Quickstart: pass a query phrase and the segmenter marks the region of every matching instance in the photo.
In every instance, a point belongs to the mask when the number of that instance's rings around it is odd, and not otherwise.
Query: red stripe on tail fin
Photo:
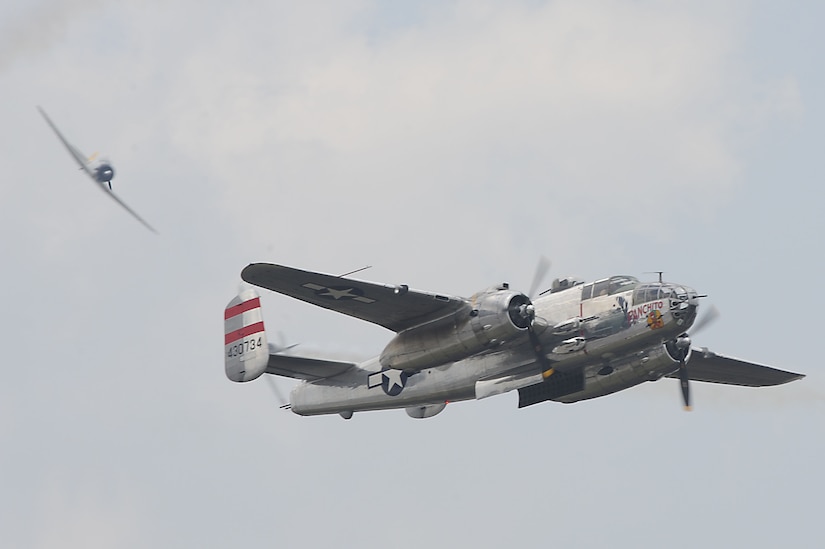
[[[232,318],[241,314],[245,312],[256,308],[260,308],[260,298],[256,296],[255,298],[231,307],[225,309],[225,320]]]
[[[238,330],[225,334],[225,345],[227,345],[245,337],[256,333],[264,331],[264,324],[262,321],[242,328]]]

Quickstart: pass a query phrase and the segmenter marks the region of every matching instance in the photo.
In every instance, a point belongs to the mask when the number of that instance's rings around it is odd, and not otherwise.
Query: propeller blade
[[[271,354],[280,354],[289,355],[289,351],[293,348],[298,346],[300,343],[291,344],[287,344],[285,335],[282,331],[278,331],[277,335],[278,339],[278,345],[271,342],[269,344],[269,350]]]
[[[554,372],[554,370],[551,362],[547,357],[539,338],[534,329],[532,323],[527,330],[529,339],[534,352],[535,353],[544,378],[551,376]]]
[[[692,410],[690,398],[689,379],[687,368],[684,358],[680,359],[679,372],[679,376],[683,398],[685,409],[687,412]]]
[[[289,402],[284,397],[277,385],[274,379],[269,375],[264,375],[265,379],[267,380],[268,384],[275,396],[281,408],[285,408],[289,406]]]
[[[721,313],[719,311],[714,305],[710,305],[705,314],[700,318],[697,321],[693,326],[690,331],[693,336],[710,325],[716,320],[718,319]]]
[[[536,295],[538,288],[549,271],[551,264],[550,260],[545,256],[541,256],[537,265],[528,295],[532,300]]]

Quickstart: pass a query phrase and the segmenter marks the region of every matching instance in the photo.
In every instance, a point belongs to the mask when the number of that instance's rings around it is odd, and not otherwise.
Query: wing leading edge
[[[409,289],[405,286],[386,285],[312,272],[274,264],[257,263],[248,265],[241,273],[242,279],[254,285],[328,309],[376,324],[397,332],[440,318],[464,309],[470,310],[471,306],[465,299]]]
[[[108,190],[101,185],[102,190],[106,193],[136,219],[148,229],[158,235],[157,231],[128,206],[112,191]]]
[[[88,166],[89,162],[85,156],[66,139],[46,113],[39,105],[37,109],[67,150],[78,164],[90,177],[94,178],[94,174],[90,170]]]
[[[805,377],[804,374],[800,374],[777,369],[767,366],[717,354],[704,349],[693,349],[687,367],[689,378],[696,381],[752,387],[774,386],[787,383]],[[666,377],[678,378],[678,373],[674,373]]]

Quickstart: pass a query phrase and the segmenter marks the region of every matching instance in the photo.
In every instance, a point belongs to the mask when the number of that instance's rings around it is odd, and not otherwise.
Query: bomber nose
[[[688,287],[678,285],[674,285],[670,289],[669,293],[671,298],[671,306],[676,305],[677,308],[684,309],[689,305],[698,306],[698,295],[696,291]]]
[[[694,289],[685,286],[675,285],[671,288],[670,310],[680,325],[691,325],[696,318],[699,301],[698,294]]]

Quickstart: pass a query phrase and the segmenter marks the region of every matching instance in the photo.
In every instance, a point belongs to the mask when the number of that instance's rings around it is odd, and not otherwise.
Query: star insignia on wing
[[[324,297],[331,297],[336,300],[344,298],[349,298],[351,299],[359,296],[352,293],[352,288],[337,289],[333,288],[325,288],[325,293],[320,293],[317,295]]]
[[[375,300],[364,296],[364,292],[358,288],[342,286],[334,286],[330,287],[311,283],[306,283],[301,286],[313,290],[318,297],[335,300],[335,301],[344,300],[352,300],[367,304],[375,303]]]

